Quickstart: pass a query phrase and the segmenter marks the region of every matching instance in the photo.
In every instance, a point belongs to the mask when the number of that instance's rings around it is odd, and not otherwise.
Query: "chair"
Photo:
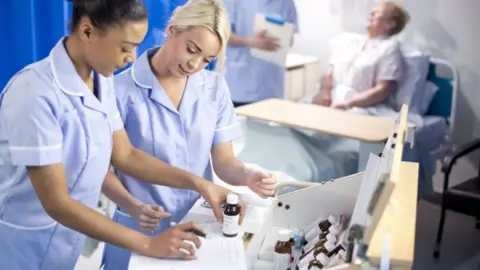
[[[456,67],[450,62],[444,59],[434,58],[430,58],[430,62],[429,71],[427,76],[427,80],[434,83],[438,88],[438,90],[431,102],[427,113],[423,116],[425,124],[433,128],[444,121],[447,125],[446,130],[443,131],[443,141],[437,145],[431,150],[430,155],[438,160],[442,160],[444,157],[452,152],[453,144],[451,136],[455,127],[455,122],[456,102],[459,84],[459,76]],[[435,133],[441,130],[437,130],[432,129],[429,131]]]
[[[480,149],[480,138],[477,138],[469,143],[460,147],[452,154],[446,157],[442,165],[442,171],[444,174],[444,182],[442,199],[441,214],[435,248],[433,256],[436,258],[440,257],[441,243],[446,213],[447,208],[448,209],[468,215],[472,216],[476,218],[476,228],[480,230],[480,164],[479,162],[478,175],[458,185],[449,188],[449,177],[455,162],[468,154]]]

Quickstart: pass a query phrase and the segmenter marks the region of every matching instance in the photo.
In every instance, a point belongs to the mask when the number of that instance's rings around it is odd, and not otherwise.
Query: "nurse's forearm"
[[[323,75],[320,81],[321,89],[323,91],[327,91],[328,94],[330,94],[333,87],[333,69],[331,66],[328,71]]]
[[[111,162],[114,167],[126,174],[149,183],[172,187],[181,188],[199,191],[200,192],[202,188],[207,186],[211,183],[195,175],[172,166],[132,146],[124,129],[114,132],[113,137],[113,148]]]
[[[224,181],[229,184],[237,186],[243,186],[247,185],[248,176],[249,170],[241,161],[234,157],[232,157],[218,162],[214,165],[214,169],[217,176]]]
[[[43,207],[49,216],[64,226],[96,239],[109,243],[137,252],[143,253],[148,249],[150,242],[149,238],[145,235],[120,225],[114,222],[109,218],[86,206],[70,197],[68,193],[68,188],[64,169],[60,163],[56,165],[37,167],[26,167],[36,193]],[[85,179],[81,181],[96,181],[93,179]]]
[[[230,37],[228,42],[230,45],[239,46],[244,46],[249,47],[251,46],[251,42],[250,39],[246,38],[244,38],[233,33],[232,33]]]
[[[149,238],[146,236],[138,232],[125,227],[113,221],[109,218],[86,206],[70,198],[62,200],[64,201],[59,202],[57,208],[49,212],[50,215],[61,224],[74,230],[80,232],[93,238],[105,242],[137,252],[144,253],[148,248]]]
[[[142,205],[142,202],[130,194],[113,172],[109,171],[102,186],[102,192],[112,201],[122,209],[123,209],[129,213],[132,213],[134,209]]]
[[[117,169],[135,178],[154,184],[178,188],[181,188],[199,191],[199,187],[207,181],[189,172],[179,169],[168,164],[134,147],[125,161],[120,164],[114,164]]]

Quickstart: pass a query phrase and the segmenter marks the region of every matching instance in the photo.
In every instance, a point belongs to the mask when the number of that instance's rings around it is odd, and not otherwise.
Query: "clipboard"
[[[254,32],[265,30],[267,31],[267,35],[279,39],[279,50],[271,52],[252,48],[251,51],[252,56],[270,62],[274,63],[280,66],[285,67],[286,63],[287,54],[290,48],[294,30],[294,24],[287,22],[282,18],[278,16],[272,15],[264,15],[258,12],[255,16]]]

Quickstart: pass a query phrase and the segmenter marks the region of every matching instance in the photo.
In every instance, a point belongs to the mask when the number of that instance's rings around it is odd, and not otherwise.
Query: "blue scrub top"
[[[211,148],[218,144],[235,140],[241,136],[241,127],[237,121],[230,96],[229,89],[222,75],[212,71],[203,70],[191,75],[188,79],[178,111],[173,105],[153,73],[149,64],[149,55],[153,55],[158,48],[154,48],[140,56],[130,70],[116,76],[115,83],[117,94],[117,104],[130,140],[134,146],[152,155],[173,166],[182,169],[209,180],[213,180],[212,168],[210,158]],[[163,221],[159,231],[169,226],[170,221],[179,222],[192,207],[200,195],[194,191],[144,183],[124,174],[120,174],[122,181],[131,194],[145,203],[161,205],[172,214],[171,219]]]
[[[226,79],[230,87],[232,100],[236,102],[254,102],[270,98],[283,98],[284,94],[284,84],[285,68],[274,63],[253,57],[250,52],[250,48],[239,46],[228,45],[227,50],[226,73]],[[295,5],[293,0],[224,0],[225,5],[229,13],[232,26],[232,32],[241,37],[248,38],[254,36],[254,27],[255,15],[259,13],[267,15],[276,15],[295,25],[294,32],[298,32],[297,14]]]
[[[96,207],[104,178],[109,167],[113,144],[112,133],[124,127],[115,103],[115,94],[113,90],[113,79],[95,75],[99,98],[96,97],[78,75],[65,47],[63,38],[55,46],[48,57],[26,67],[12,78],[5,88],[0,98],[0,258],[2,269],[16,270],[27,269],[73,269],[83,246],[84,235],[60,225],[47,214],[36,194],[26,170],[26,166],[45,166],[63,163],[69,195],[74,199],[92,208]]]

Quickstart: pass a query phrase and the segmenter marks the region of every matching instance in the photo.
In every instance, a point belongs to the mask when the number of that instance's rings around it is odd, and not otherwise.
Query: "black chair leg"
[[[476,229],[479,230],[480,230],[480,216],[477,216],[476,219]]]
[[[439,258],[440,254],[442,237],[443,233],[444,226],[446,215],[446,211],[447,209],[442,205],[440,220],[437,234],[436,243],[433,256],[434,256],[435,259]]]

